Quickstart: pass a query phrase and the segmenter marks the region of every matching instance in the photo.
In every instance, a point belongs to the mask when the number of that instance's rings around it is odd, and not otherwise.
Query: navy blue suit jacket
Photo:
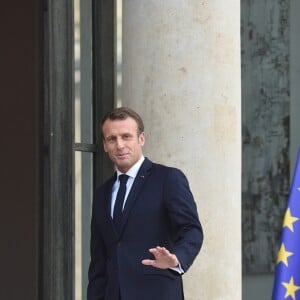
[[[160,269],[150,266],[146,266],[141,263],[142,259],[149,258],[154,259],[148,249],[158,246],[165,247],[177,256],[185,273],[193,262],[201,247],[203,239],[202,229],[199,220],[195,203],[185,176],[180,170],[153,163],[146,158],[141,166],[127,199],[123,214],[120,235],[116,231],[112,221],[110,209],[112,187],[116,177],[115,175],[94,192],[91,226],[91,260],[89,270],[88,300],[119,300],[119,291],[123,300],[184,300],[182,285],[182,279],[180,274],[170,269]]]

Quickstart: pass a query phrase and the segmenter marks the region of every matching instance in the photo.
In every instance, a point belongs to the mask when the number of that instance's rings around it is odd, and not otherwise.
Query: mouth
[[[121,154],[117,154],[116,157],[117,159],[121,160],[125,159],[130,155],[127,153],[123,153]]]

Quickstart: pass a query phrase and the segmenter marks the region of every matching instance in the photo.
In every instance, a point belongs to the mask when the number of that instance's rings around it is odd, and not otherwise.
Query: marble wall
[[[217,300],[241,300],[241,109],[240,54],[240,2],[235,0],[222,1],[176,0],[154,1],[129,0],[123,2],[123,104],[134,108],[141,113],[145,121],[147,139],[144,151],[152,160],[183,169],[188,178],[198,206],[198,210],[205,234],[203,249],[190,270],[183,276],[186,300],[212,299]]]

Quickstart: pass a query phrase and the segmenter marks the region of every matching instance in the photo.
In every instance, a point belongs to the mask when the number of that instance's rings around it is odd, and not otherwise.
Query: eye
[[[114,136],[110,136],[106,138],[106,141],[109,143],[114,143],[116,139]]]
[[[131,137],[131,135],[129,134],[124,134],[123,137],[124,140],[129,140]]]

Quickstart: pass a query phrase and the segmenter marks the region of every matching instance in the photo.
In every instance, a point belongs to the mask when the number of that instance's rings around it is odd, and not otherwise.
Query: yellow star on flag
[[[294,280],[292,276],[290,280],[288,283],[284,282],[282,282],[282,284],[286,289],[285,298],[288,298],[286,297],[291,296],[293,300],[296,300],[295,292],[300,289],[300,286],[298,286],[294,284]]]
[[[287,266],[288,266],[288,262],[287,258],[292,255],[293,255],[293,253],[288,251],[287,252],[284,245],[282,242],[280,249],[278,253],[277,263],[278,265],[281,261],[282,262]]]
[[[290,208],[288,208],[285,214],[284,218],[283,227],[288,227],[292,232],[294,231],[293,224],[295,222],[299,220],[299,218],[294,217],[291,215]]]

